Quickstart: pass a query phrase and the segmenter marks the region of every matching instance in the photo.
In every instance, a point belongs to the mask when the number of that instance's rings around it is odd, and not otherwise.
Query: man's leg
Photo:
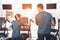
[[[20,38],[12,38],[12,40],[20,40]]]
[[[51,38],[50,39],[50,34],[46,34],[46,36],[45,34],[46,40],[50,40]]]
[[[44,35],[40,34],[38,34],[38,40],[44,40]]]

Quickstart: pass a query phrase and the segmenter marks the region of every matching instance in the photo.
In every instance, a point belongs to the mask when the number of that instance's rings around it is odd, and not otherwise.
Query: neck
[[[20,21],[18,18],[17,21]]]
[[[42,10],[38,11],[40,12],[44,11]]]

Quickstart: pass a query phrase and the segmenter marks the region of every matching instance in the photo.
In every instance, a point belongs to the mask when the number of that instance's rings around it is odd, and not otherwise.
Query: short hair
[[[20,14],[16,14],[17,17],[21,17],[21,15]]]
[[[43,4],[38,4],[37,7],[43,9]]]
[[[15,17],[16,20],[17,18],[18,16],[20,19],[21,15],[20,14],[16,14]],[[17,17],[16,18],[16,16],[17,16]]]

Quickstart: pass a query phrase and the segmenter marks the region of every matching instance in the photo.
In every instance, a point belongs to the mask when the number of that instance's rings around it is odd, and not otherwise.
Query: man
[[[13,30],[12,35],[12,39],[15,40],[19,40],[20,38],[20,28],[18,27],[20,27],[24,24],[19,20],[21,19],[21,15],[20,14],[16,14],[15,17],[16,20],[12,22],[12,28]]]
[[[38,40],[44,40],[44,37],[46,37],[46,40],[50,40],[50,36],[51,26],[54,26],[55,25],[54,22],[52,15],[50,13],[43,11],[43,5],[42,4],[38,4],[37,7],[39,12],[36,16],[35,18],[36,22],[36,23],[39,27],[38,28]]]

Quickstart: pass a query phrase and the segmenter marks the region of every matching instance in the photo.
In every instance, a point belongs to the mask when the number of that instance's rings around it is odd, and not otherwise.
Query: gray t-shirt
[[[38,32],[38,33],[42,34],[46,34],[50,33],[51,29],[51,24],[50,26],[51,21],[55,21],[54,20],[51,14],[47,12],[43,11],[41,12],[36,15],[36,19],[38,22],[38,27],[39,25]]]

